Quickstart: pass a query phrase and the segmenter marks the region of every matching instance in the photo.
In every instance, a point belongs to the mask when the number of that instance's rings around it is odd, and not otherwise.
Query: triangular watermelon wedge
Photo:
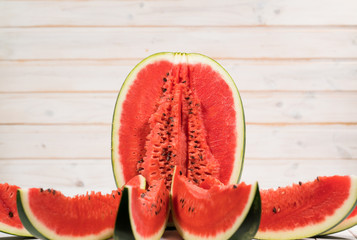
[[[92,193],[83,195],[79,195],[72,197],[66,197],[61,192],[51,189],[29,188],[31,189],[19,189],[17,195],[17,208],[22,223],[27,230],[34,236],[41,239],[78,239],[91,240],[106,239],[112,236],[114,231],[114,227],[117,209],[121,198],[121,190],[115,190],[110,194]]]
[[[357,177],[353,176],[333,176],[329,177],[318,177],[313,181],[304,183],[300,182],[291,186],[283,187],[277,189],[261,190],[262,208],[262,216],[259,230],[255,238],[262,239],[297,239],[321,235],[328,232],[343,221],[352,211],[357,203]]]
[[[199,187],[185,177],[181,171],[177,169],[175,172],[171,189],[171,205],[173,216],[173,220],[177,230],[184,239],[251,239],[255,234],[259,226],[261,208],[258,184],[248,185],[241,183],[237,185],[226,185],[219,183],[215,178],[207,178]]]
[[[123,189],[123,194],[119,208],[116,221],[114,235],[114,240],[125,239],[160,239],[164,232],[169,214],[169,193],[163,179],[155,182],[146,189],[146,183],[145,178],[140,175],[139,174],[142,184],[138,185],[126,184]]]

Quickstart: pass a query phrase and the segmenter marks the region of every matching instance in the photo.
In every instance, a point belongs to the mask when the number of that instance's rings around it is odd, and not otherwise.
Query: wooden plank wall
[[[157,0],[146,1],[78,0],[0,0],[0,182],[8,182],[25,187],[42,186],[68,190],[68,192],[82,192],[92,189],[108,191],[115,187],[110,165],[110,142],[111,120],[116,96],[125,77],[140,59],[159,51],[200,52],[216,59],[230,72],[240,90],[245,108],[247,127],[247,146],[243,179],[249,182],[257,180],[263,188],[289,184],[296,181],[313,179],[318,175],[357,174],[357,2],[353,0],[257,0],[245,1],[227,0],[223,1]]]

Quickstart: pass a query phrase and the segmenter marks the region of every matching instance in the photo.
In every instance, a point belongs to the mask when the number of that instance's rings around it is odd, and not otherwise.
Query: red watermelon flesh
[[[142,174],[149,182],[163,178],[166,180],[166,187],[170,188],[174,165],[179,166],[187,177],[198,184],[208,176],[216,177],[225,184],[238,181],[241,169],[244,146],[244,118],[240,98],[233,81],[222,67],[209,58],[196,54],[184,54],[162,53],[150,57],[138,65],[128,76],[119,94],[114,114],[112,134],[112,156],[113,170],[118,186],[122,186],[135,175]]]
[[[104,194],[92,192],[88,194],[71,197],[64,196],[61,192],[51,189],[46,190],[34,188],[23,190],[18,190],[17,201],[17,206],[20,218],[23,224],[30,233],[39,238],[56,239],[105,239],[111,237],[113,234],[116,215],[121,197],[121,190],[113,190],[111,194]]]
[[[19,217],[16,205],[16,195],[19,188],[18,186],[6,184],[0,184],[0,231],[11,234],[21,236],[32,236],[23,226]]]
[[[247,185],[243,182],[238,185],[226,185],[219,183],[213,177],[209,177],[202,183],[200,187],[183,175],[182,171],[177,170],[172,183],[171,192],[171,199],[173,218],[176,228],[184,239],[228,239],[235,234],[247,216],[250,209],[259,191],[257,184],[253,185]],[[254,236],[255,232],[258,228],[260,213],[260,204],[259,207],[259,216],[247,224],[253,225],[256,229],[251,237]],[[246,229],[252,229],[252,228],[246,225]]]
[[[256,238],[263,239],[293,239],[309,237],[320,234],[332,228],[342,221],[353,209],[357,200],[357,178],[349,176],[333,176],[331,177],[319,177],[315,180],[310,182],[296,184],[282,188],[265,190],[261,190],[262,212],[261,222]]]

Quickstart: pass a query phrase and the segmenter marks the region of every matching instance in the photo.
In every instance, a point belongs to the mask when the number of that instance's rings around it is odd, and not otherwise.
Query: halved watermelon
[[[17,199],[17,208],[22,223],[31,234],[39,238],[44,239],[107,239],[113,235],[116,215],[121,196],[121,190],[116,190],[109,194],[103,195],[99,193],[92,193],[84,195],[80,195],[73,197],[66,197],[61,192],[51,189],[44,190],[36,188],[26,189],[22,189],[18,190]]]
[[[167,53],[158,53],[143,60],[130,72],[123,85],[118,96],[113,117],[112,130],[112,164],[117,186],[120,187],[137,174],[143,175],[150,185],[152,181],[165,178],[167,188],[170,188],[174,166],[179,166],[187,177],[198,184],[208,176],[216,176],[223,184],[236,183],[240,176],[243,162],[245,142],[245,128],[243,108],[239,94],[234,82],[227,72],[215,61],[201,54]]]
[[[296,184],[283,188],[264,190],[261,191],[262,208],[262,215],[259,230],[255,238],[264,239],[296,239],[315,236],[328,231],[338,224],[351,213],[357,202],[357,178],[354,176],[333,176],[331,177],[319,177],[315,180],[310,182]]]
[[[165,184],[164,179],[155,182],[146,189],[145,179],[142,177],[144,180],[142,186],[124,186],[123,193],[119,209],[115,226],[114,239],[160,239],[164,232],[169,214],[169,194]]]
[[[16,199],[17,191],[19,188],[18,186],[6,184],[0,184],[0,231],[3,232],[14,235],[23,236],[32,236],[23,226],[19,217],[16,205]]]
[[[171,189],[171,205],[174,223],[181,236],[185,239],[251,239],[255,234],[259,227],[260,215],[260,206],[259,189],[257,183],[253,185],[247,185],[243,182],[238,185],[231,185],[215,184],[217,180],[212,177],[208,177],[199,187],[183,175],[182,171],[176,170],[174,176]]]

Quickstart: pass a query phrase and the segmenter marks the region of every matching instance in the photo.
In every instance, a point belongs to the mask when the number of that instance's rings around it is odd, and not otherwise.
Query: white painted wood
[[[6,182],[25,188],[35,187],[52,188],[71,194],[72,193],[84,193],[91,190],[108,192],[116,188],[111,166],[110,159],[80,159],[75,160],[61,159],[21,160],[8,160],[0,160],[0,183]]]
[[[264,159],[268,160],[291,159],[333,159],[350,159],[356,162],[357,156],[357,150],[356,146],[357,138],[357,125],[301,125],[281,126],[247,125],[247,132],[246,155],[246,159]],[[62,158],[75,159],[79,158],[84,159],[110,159],[111,135],[111,125],[79,125],[0,125],[0,159],[46,159],[50,158],[55,159]]]
[[[219,28],[215,27],[205,28],[176,27],[170,28],[139,27],[135,28],[0,28],[0,60],[33,59],[83,59],[142,58],[153,53],[164,51],[197,52],[216,58],[245,58],[249,59],[262,58],[308,58],[355,58],[357,54],[356,40],[357,28],[325,28],[321,29],[301,28],[294,29],[284,28]]]
[[[357,25],[357,3],[352,0],[317,0],[313,1],[305,0],[296,1],[266,0],[241,1],[229,0],[223,2],[217,1],[206,1],[202,0],[196,1],[185,0],[177,1],[166,1],[162,0],[154,1],[44,1],[15,1],[1,0],[0,5],[2,12],[0,19],[0,26],[94,26],[188,26],[229,26],[266,25],[270,26],[281,25],[293,26],[308,25]]]
[[[348,175],[357,175],[357,161],[355,160],[342,159],[338,160],[323,159],[319,160],[312,159],[300,160],[301,159],[292,160],[286,159],[274,160],[246,159],[244,165],[241,181],[251,183],[257,180],[261,189],[276,188],[291,185],[300,181],[305,182],[314,180],[318,176]]]
[[[356,92],[259,92],[248,92],[242,91],[241,95],[245,109],[247,123],[258,123],[262,124],[269,123],[294,123],[298,124],[315,123],[321,124],[332,123],[357,123],[357,107],[356,109],[357,96]],[[114,107],[117,96],[117,93],[39,93],[35,94],[27,93],[12,93],[10,94],[0,94],[0,111],[2,115],[0,119],[0,124],[53,124],[90,123],[111,124]]]
[[[93,92],[108,91],[118,92],[122,83],[130,71],[140,60],[110,60],[108,61],[0,61],[0,92],[38,92],[89,91]],[[238,87],[241,91],[250,90],[265,90],[314,91],[357,90],[357,61],[258,61],[224,60],[222,59],[218,61],[230,74],[235,80]]]
[[[17,185],[24,188],[35,187],[52,188],[66,191],[70,193],[84,193],[85,191],[96,190],[109,191],[115,188],[110,159],[37,159],[33,160],[23,159],[2,159],[0,162],[0,183],[6,182]],[[356,174],[357,165],[357,161],[345,159],[335,160],[316,160],[312,159],[304,160],[292,160],[286,159],[269,161],[257,159],[246,159],[241,180],[250,183],[258,181],[261,189],[273,188],[290,185],[294,183],[312,181],[318,176],[347,175],[351,175]]]

